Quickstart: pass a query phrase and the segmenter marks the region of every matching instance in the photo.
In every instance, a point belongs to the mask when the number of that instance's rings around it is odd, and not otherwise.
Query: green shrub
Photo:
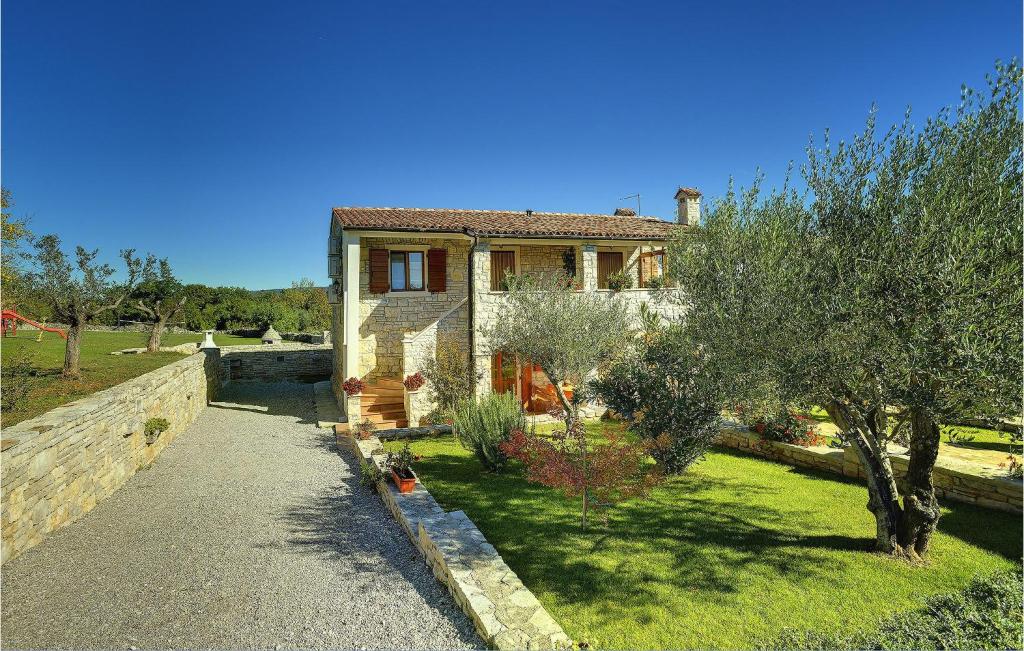
[[[154,417],[147,420],[144,425],[144,431],[148,445],[154,443],[158,438],[160,433],[169,429],[170,424],[168,420],[163,418]]]
[[[808,650],[831,649],[1020,649],[1024,640],[1022,617],[1024,583],[1022,579],[1022,567],[977,579],[964,590],[957,593],[932,597],[926,600],[923,608],[894,615],[882,621],[875,630],[845,636],[811,631],[788,630],[761,649],[795,649]]]
[[[37,371],[34,362],[34,353],[26,349],[16,350],[12,352],[5,351],[3,363],[0,367],[0,384],[2,388],[0,392],[0,411],[7,412],[15,410],[22,402],[31,390]]]
[[[679,474],[701,458],[714,442],[719,430],[721,406],[720,381],[710,370],[705,357],[691,345],[683,330],[674,326],[662,330],[654,329],[643,338],[638,339],[634,348],[607,369],[604,375],[590,384],[590,390],[614,411],[626,420],[628,429],[651,443],[651,453],[667,474]]]
[[[607,279],[608,288],[615,291],[632,288],[633,284],[633,275],[624,270],[613,272],[608,274]]]
[[[438,340],[433,356],[424,361],[421,374],[429,384],[429,399],[435,403],[439,416],[453,409],[463,400],[472,395],[473,379],[470,372],[468,358],[463,351],[464,347],[451,337],[443,337]]]
[[[360,461],[360,484],[367,487],[376,487],[379,481],[384,480],[384,475],[377,465],[373,463],[365,461]]]
[[[526,426],[525,415],[518,399],[513,393],[489,394],[478,400],[470,399],[463,400],[453,411],[453,433],[462,446],[473,453],[485,468],[492,471],[500,470],[507,462],[507,457],[498,446],[509,440],[514,431],[523,431]]]

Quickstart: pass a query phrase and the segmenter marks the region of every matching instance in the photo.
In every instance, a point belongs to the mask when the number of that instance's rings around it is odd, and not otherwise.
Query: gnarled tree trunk
[[[908,470],[905,480],[906,490],[903,501],[902,516],[898,525],[898,540],[903,553],[913,559],[925,556],[928,550],[930,539],[940,516],[940,511],[933,484],[932,475],[939,451],[940,429],[930,414],[924,410],[911,410],[911,434]]]
[[[149,337],[147,345],[147,352],[155,352],[159,351],[161,341],[162,333],[165,328],[167,320],[167,317],[159,317],[153,324]]]
[[[76,379],[80,378],[80,370],[79,365],[81,337],[84,329],[84,325],[79,319],[74,319],[67,332],[67,338],[65,348],[65,355],[62,376],[66,378]]]

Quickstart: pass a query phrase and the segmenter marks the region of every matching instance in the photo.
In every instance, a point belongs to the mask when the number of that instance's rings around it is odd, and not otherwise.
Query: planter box
[[[394,482],[400,493],[405,494],[410,493],[415,489],[416,479],[415,474],[410,478],[402,478],[393,470],[391,470],[391,475]]]

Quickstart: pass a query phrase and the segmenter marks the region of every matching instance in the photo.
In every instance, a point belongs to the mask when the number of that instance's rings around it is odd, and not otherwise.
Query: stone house
[[[676,191],[677,213],[675,222],[637,215],[631,210],[618,208],[614,214],[589,214],[472,210],[342,207],[332,209],[328,250],[334,350],[333,387],[350,423],[368,417],[380,427],[415,426],[430,410],[429,387],[409,392],[402,380],[416,373],[432,355],[439,339],[451,341],[466,354],[466,363],[476,369],[476,392],[514,391],[529,411],[541,413],[554,395],[544,374],[532,365],[491,349],[482,332],[500,313],[504,294],[503,283],[506,273],[553,272],[572,275],[581,291],[613,295],[607,279],[614,272],[627,272],[634,287],[618,291],[634,314],[644,303],[666,315],[679,309],[677,302],[658,300],[663,289],[653,289],[651,279],[663,274],[665,246],[673,230],[699,224],[701,193],[688,187]],[[341,384],[354,376],[367,385],[360,395],[346,396]]]

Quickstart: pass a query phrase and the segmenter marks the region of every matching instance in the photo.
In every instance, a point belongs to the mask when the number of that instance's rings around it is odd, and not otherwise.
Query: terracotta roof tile
[[[701,197],[702,193],[698,190],[694,188],[683,187],[679,187],[674,198],[678,199],[681,194],[685,196],[692,197]]]
[[[587,238],[604,239],[663,240],[679,225],[653,217],[630,217],[599,214],[560,213],[446,209],[351,207],[335,207],[333,211],[333,218],[346,228],[369,230],[424,232],[460,232],[487,237]]]

